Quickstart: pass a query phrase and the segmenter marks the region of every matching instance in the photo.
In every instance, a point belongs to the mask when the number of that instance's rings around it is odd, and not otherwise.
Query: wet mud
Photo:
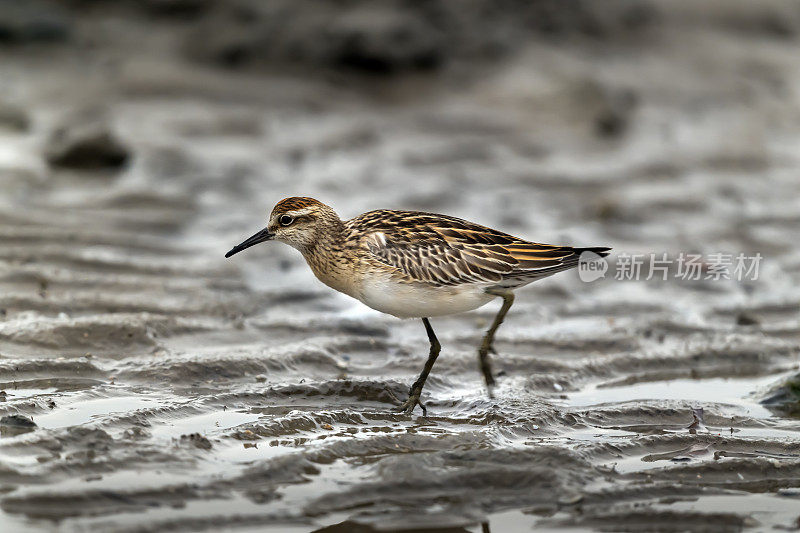
[[[233,8],[260,3],[191,1],[100,4],[74,1],[44,15],[19,6],[0,26],[0,326],[0,528],[4,531],[262,531],[299,532],[600,530],[605,531],[733,531],[799,527],[800,507],[799,347],[800,115],[800,13],[792,2],[664,2],[616,3],[600,14],[584,3],[565,3],[558,15],[543,1],[519,19],[488,13],[503,38],[466,31],[483,19],[476,1],[453,26],[416,9],[393,17],[405,4],[384,1],[376,14],[355,1],[320,43],[278,32],[272,13],[258,13],[251,25]],[[615,248],[607,277],[587,284],[568,271],[523,289],[497,337],[495,398],[487,398],[477,364],[477,346],[499,305],[431,321],[444,348],[423,393],[429,416],[395,414],[394,397],[403,397],[428,356],[423,325],[381,315],[317,283],[296,251],[273,242],[224,260],[225,250],[260,228],[275,201],[290,195],[316,196],[347,217],[378,207],[441,211],[544,242]],[[757,281],[678,279],[614,280],[619,254],[762,254]],[[331,7],[298,26],[315,35]],[[216,34],[214,24],[235,19]]]

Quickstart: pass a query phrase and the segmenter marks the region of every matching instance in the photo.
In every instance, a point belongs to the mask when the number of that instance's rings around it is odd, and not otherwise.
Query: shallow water
[[[666,381],[646,382],[623,386],[604,387],[600,386],[589,386],[579,392],[568,394],[567,406],[573,407],[588,407],[596,405],[617,404],[629,402],[636,403],[658,400],[680,400],[701,406],[710,403],[728,404],[737,408],[745,415],[754,418],[769,418],[773,412],[760,404],[757,398],[752,398],[754,393],[776,383],[793,376],[795,372],[791,371],[754,378],[740,378],[674,379]]]
[[[772,386],[798,373],[800,341],[798,274],[800,99],[796,33],[779,37],[750,26],[754,15],[745,4],[731,11],[673,1],[647,37],[531,42],[501,61],[471,66],[455,65],[433,78],[362,79],[273,70],[227,71],[188,62],[175,42],[176,28],[97,9],[96,16],[111,47],[3,50],[6,93],[33,117],[31,130],[0,134],[0,388],[6,392],[0,414],[32,417],[35,429],[5,428],[0,439],[0,531],[429,531],[762,530],[796,524],[800,469],[800,420],[761,402]],[[498,335],[494,368],[500,373],[495,398],[487,398],[477,367],[476,346],[499,305],[432,321],[444,349],[424,390],[429,417],[396,415],[392,396],[403,397],[427,358],[422,324],[383,316],[318,284],[294,250],[277,244],[260,246],[225,261],[223,253],[262,226],[268,209],[280,198],[297,194],[317,196],[348,217],[379,206],[448,212],[540,241],[614,247],[616,253],[760,253],[765,257],[758,281],[614,281],[614,262],[605,279],[585,284],[571,271],[523,289]],[[134,156],[129,166],[114,172],[50,169],[41,158],[45,139],[66,109],[101,104]],[[629,91],[636,96],[621,135],[606,137],[596,132],[597,115]]]

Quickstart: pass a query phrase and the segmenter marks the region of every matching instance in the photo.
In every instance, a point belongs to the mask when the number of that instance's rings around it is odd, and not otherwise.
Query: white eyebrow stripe
[[[296,218],[297,217],[306,215],[312,212],[312,208],[305,208],[296,210],[288,211],[287,211],[283,214],[291,216]]]

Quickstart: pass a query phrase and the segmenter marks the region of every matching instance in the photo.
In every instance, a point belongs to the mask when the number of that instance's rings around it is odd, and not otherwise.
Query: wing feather
[[[582,249],[529,242],[495,230],[453,217],[425,213],[383,210],[367,213],[348,222],[354,235],[358,235],[373,259],[396,269],[398,274],[414,280],[441,285],[457,285],[467,283],[484,283],[502,286],[517,286],[575,266]],[[590,249],[603,255],[607,254],[607,248]]]

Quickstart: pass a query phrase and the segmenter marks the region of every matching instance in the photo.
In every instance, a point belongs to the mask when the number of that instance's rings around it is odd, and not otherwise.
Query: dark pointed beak
[[[265,241],[272,239],[276,234],[271,233],[265,228],[250,237],[241,243],[235,246],[229,251],[225,255],[226,258],[230,257],[235,254],[243,250]]]

